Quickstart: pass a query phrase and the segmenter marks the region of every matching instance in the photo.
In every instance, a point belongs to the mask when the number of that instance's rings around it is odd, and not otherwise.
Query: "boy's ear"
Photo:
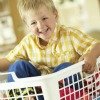
[[[58,11],[56,10],[54,11],[55,17],[57,20],[58,18]]]

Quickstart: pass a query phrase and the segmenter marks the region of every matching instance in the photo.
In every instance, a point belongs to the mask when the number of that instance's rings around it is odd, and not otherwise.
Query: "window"
[[[13,25],[12,17],[11,17],[8,4],[8,0],[0,0],[0,46],[8,44],[15,43],[16,42],[16,38],[14,30]]]

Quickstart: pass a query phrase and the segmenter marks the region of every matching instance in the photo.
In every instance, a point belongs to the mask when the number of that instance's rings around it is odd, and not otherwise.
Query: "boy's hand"
[[[87,73],[90,74],[94,72],[96,67],[96,59],[98,59],[89,53],[88,53],[84,55],[78,60],[80,61],[84,60],[85,64],[84,63],[82,71]]]

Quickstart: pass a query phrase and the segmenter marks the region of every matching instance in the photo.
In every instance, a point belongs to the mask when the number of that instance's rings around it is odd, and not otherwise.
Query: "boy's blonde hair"
[[[17,5],[20,15],[23,21],[24,20],[25,20],[26,13],[24,12],[31,10],[35,10],[35,11],[40,7],[44,6],[48,9],[54,12],[57,12],[57,10],[52,0],[18,0],[18,4]]]

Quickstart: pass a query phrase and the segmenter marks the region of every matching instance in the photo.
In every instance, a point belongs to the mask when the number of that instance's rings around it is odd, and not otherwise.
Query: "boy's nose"
[[[38,24],[38,28],[40,32],[45,30],[45,26],[43,22],[39,22]]]

